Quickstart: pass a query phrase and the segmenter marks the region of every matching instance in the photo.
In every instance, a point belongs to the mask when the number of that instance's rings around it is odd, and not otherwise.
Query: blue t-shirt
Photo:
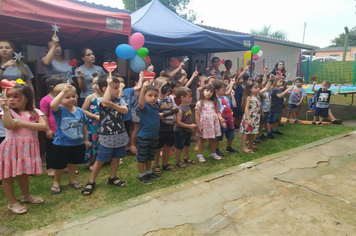
[[[237,106],[233,109],[241,110],[242,97],[244,92],[244,89],[243,89],[241,84],[239,84],[238,86],[237,84],[236,90],[234,87],[233,89],[235,93],[234,97],[235,97],[236,104]]]
[[[123,93],[122,97],[126,103],[126,104],[128,107],[128,113],[126,114],[124,114],[124,121],[128,121],[132,119],[131,106],[131,99],[134,93],[134,88],[127,88],[123,90],[124,94]]]
[[[137,137],[146,138],[158,139],[159,137],[159,129],[160,123],[159,112],[159,108],[157,104],[154,104],[154,106],[151,105],[146,102],[145,103],[145,107],[142,109],[140,109],[140,129],[138,134]]]
[[[77,107],[75,113],[73,113],[60,105],[57,112],[52,111],[52,113],[56,122],[56,127],[57,127],[55,135],[53,140],[53,144],[61,146],[75,146],[80,145],[84,143],[84,139],[82,129],[83,131],[83,124],[89,121],[85,114],[81,108]]]

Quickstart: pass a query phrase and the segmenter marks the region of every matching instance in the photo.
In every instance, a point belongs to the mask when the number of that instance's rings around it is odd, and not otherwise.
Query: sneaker
[[[222,158],[222,157],[216,154],[217,155],[211,155],[211,157],[217,160],[221,160]]]
[[[294,124],[299,124],[299,122],[300,121],[296,120],[295,119]]]
[[[316,122],[311,122],[311,125],[316,125]]]
[[[156,180],[161,180],[161,176],[156,174],[152,172],[152,173],[145,175],[148,176],[149,179]]]
[[[219,149],[216,149],[216,154],[221,157],[225,156],[224,155]]]
[[[323,125],[322,122],[319,122],[318,125],[321,126]]]
[[[239,151],[231,147],[227,147],[226,150],[228,152],[234,153],[238,153]]]
[[[263,133],[264,132],[268,132],[267,128],[262,128]]]
[[[283,135],[283,133],[277,130],[277,131],[274,132],[272,131],[273,134],[282,135]]]
[[[274,137],[272,133],[268,133],[267,135],[267,139],[274,139]]]
[[[286,124],[290,124],[290,122],[288,118],[286,121]]]
[[[205,157],[198,157],[199,162],[203,162],[202,163],[207,161],[203,158]]]
[[[152,184],[152,182],[147,174],[141,177],[139,177],[139,181],[142,183],[147,185]]]
[[[134,156],[137,155],[128,149],[126,151],[126,156]]]
[[[261,139],[260,140],[264,142],[267,141],[267,137],[263,134],[257,138]]]

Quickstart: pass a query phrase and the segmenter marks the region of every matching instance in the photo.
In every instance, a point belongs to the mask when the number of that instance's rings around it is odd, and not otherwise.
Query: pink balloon
[[[253,55],[252,58],[254,60],[258,60],[259,58],[259,56],[257,55]]]
[[[129,42],[130,46],[131,46],[136,50],[137,50],[143,46],[145,41],[145,40],[144,36],[140,33],[133,33],[135,34],[131,35]]]

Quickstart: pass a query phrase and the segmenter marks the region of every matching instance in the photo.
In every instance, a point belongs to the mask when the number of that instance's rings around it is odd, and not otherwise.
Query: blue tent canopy
[[[250,50],[254,43],[254,37],[251,35],[236,35],[216,32],[205,29],[186,20],[181,17],[167,8],[157,0],[153,0],[138,10],[131,14],[131,23],[133,32],[139,32],[143,34],[145,38],[145,46],[150,50],[150,54],[155,54],[163,56],[176,55],[174,56],[193,54],[195,53],[202,54],[218,52],[239,51],[243,51]]]

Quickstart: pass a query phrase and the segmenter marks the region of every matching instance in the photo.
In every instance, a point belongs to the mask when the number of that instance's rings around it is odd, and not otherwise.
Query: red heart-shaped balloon
[[[220,60],[220,64],[225,64],[225,59],[221,59],[223,60]]]
[[[178,59],[176,59],[173,63],[174,66],[179,66],[180,63]]]
[[[77,59],[73,58],[75,59],[73,59],[67,63],[69,64],[69,65],[73,67],[77,67],[78,62]]]
[[[312,77],[311,79],[314,81],[318,80],[317,79],[317,77]]]
[[[16,84],[16,81],[10,81],[6,79],[2,79],[4,80],[1,80],[1,88],[4,90],[5,89],[9,90],[13,88]]]
[[[243,72],[244,70],[244,68],[242,66],[240,69],[240,72]]]
[[[149,56],[148,56],[145,58],[144,59],[147,63],[151,63],[151,60]]]
[[[143,70],[143,75],[144,77],[147,81],[155,78],[156,75],[155,72],[150,72],[146,70],[144,72]]]
[[[237,75],[238,74],[238,70],[237,69],[235,74]]]
[[[109,62],[105,62],[104,61],[103,66],[108,72],[112,72],[113,71],[117,68],[117,64],[115,62],[107,63]]]
[[[302,73],[302,76],[305,77],[307,75],[304,73]]]

